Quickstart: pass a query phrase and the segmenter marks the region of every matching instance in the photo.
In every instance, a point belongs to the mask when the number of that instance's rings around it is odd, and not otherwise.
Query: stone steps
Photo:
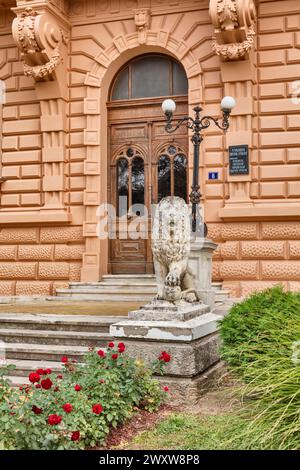
[[[28,382],[28,374],[39,368],[51,368],[54,372],[62,370],[61,357],[66,356],[71,360],[81,362],[90,345],[104,349],[112,338],[109,332],[110,325],[119,321],[121,317],[112,316],[102,317],[79,315],[12,314],[4,313],[0,315],[0,347],[1,357],[5,358],[7,364],[15,364],[17,368],[9,373],[9,380],[13,386],[19,386]]]
[[[43,361],[53,361],[57,362],[60,361],[62,356],[68,356],[71,360],[75,360],[80,361],[84,355],[88,351],[88,347],[84,346],[76,346],[56,345],[24,343],[7,343],[5,348],[6,358],[8,359],[25,360],[25,359],[37,361],[41,361],[41,367],[43,367]]]
[[[7,376],[14,376],[23,377],[27,378],[30,373],[35,371],[42,366],[40,361],[30,360],[23,360],[7,359],[7,365],[15,365],[16,367],[14,370],[9,372]],[[43,361],[43,365],[42,368],[46,369],[49,368],[54,372],[60,373],[64,370],[64,366],[61,362],[49,361]]]
[[[41,314],[10,314],[4,314],[0,314],[0,327],[3,328],[25,329],[59,331],[71,331],[109,333],[109,329],[110,325],[120,320],[120,316],[111,316],[103,317],[83,315],[63,315]]]
[[[57,289],[57,300],[63,300],[99,301],[106,302],[139,302],[144,303],[151,301],[155,295],[157,291],[155,276],[150,274],[148,275],[104,275],[100,283],[89,283],[71,282],[68,289]],[[229,291],[222,290],[222,283],[213,283],[213,286],[216,291],[216,303],[220,304],[229,297]]]
[[[24,385],[26,385],[30,383],[28,379],[28,378],[20,376],[5,376],[5,377],[12,387],[20,387]]]
[[[21,330],[20,328],[12,329],[0,328],[0,341],[4,341],[6,343],[23,343],[40,344],[42,338],[42,340],[44,345],[58,345],[63,344],[67,346],[98,346],[105,347],[110,338],[109,334],[87,332],[69,331],[58,331],[38,330],[38,336],[36,330],[31,329]]]

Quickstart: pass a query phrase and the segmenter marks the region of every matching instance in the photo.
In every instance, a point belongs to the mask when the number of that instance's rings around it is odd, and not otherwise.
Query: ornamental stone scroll
[[[210,0],[209,12],[214,26],[213,47],[214,51],[225,61],[241,60],[245,58],[249,53],[254,44],[255,34],[256,9],[253,0]]]
[[[53,80],[57,78],[55,74],[65,59],[67,54],[66,47],[67,42],[66,33],[58,23],[56,17],[46,3],[39,13],[29,6],[24,9],[15,8],[14,10],[17,15],[13,22],[12,29],[14,39],[21,53],[21,57],[24,63],[24,75],[34,78],[35,82]]]

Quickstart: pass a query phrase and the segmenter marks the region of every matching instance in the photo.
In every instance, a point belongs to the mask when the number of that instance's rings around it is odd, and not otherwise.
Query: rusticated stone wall
[[[81,226],[77,227],[62,227],[22,228],[4,228],[0,229],[0,295],[54,295],[56,288],[68,286],[69,281],[80,281],[80,271],[84,246]]]
[[[296,222],[252,222],[213,224],[209,225],[210,236],[219,242],[219,248],[214,257],[213,270],[213,276],[215,281],[223,281],[223,286],[230,290],[234,296],[247,295],[254,290],[260,290],[281,283],[285,288],[293,290],[300,290],[300,223]]]
[[[109,159],[107,137],[107,115],[106,104],[109,88],[116,73],[128,60],[147,52],[166,53],[181,61],[189,79],[189,109],[200,103],[208,115],[220,116],[219,102],[224,94],[234,94],[238,104],[232,115],[230,131],[226,137],[214,126],[207,130],[201,150],[200,178],[206,219],[211,238],[220,245],[214,257],[214,281],[220,281],[236,295],[244,295],[280,281],[289,289],[298,289],[300,285],[300,104],[295,101],[295,81],[300,80],[300,17],[298,0],[255,0],[256,15],[252,14],[249,26],[256,16],[254,42],[232,60],[232,49],[223,38],[211,39],[217,30],[218,16],[212,14],[216,5],[224,6],[226,2],[213,0],[150,0],[136,1],[110,0],[106,2],[90,0],[13,0],[0,6],[0,79],[6,83],[6,103],[0,108],[2,118],[0,171],[6,181],[0,186],[0,295],[53,294],[57,286],[67,285],[71,281],[98,281],[107,269],[108,245],[96,237],[97,206],[107,200],[107,168]],[[15,15],[21,18],[20,11],[11,12],[11,7],[35,7],[64,33],[58,36],[59,50],[64,60],[56,69],[57,75],[44,82],[24,75],[30,51],[22,49],[22,34],[15,43],[12,34],[12,22]],[[228,173],[228,145],[248,143],[250,150],[250,175],[242,178],[230,177]],[[138,28],[134,10],[146,7],[149,17],[142,28]],[[46,26],[42,36],[50,59],[56,43],[46,42],[48,32]],[[238,2],[230,0],[230,5],[245,4],[245,12],[252,1]],[[214,181],[208,179],[208,172],[218,172],[219,178]],[[191,175],[193,150],[190,144],[189,154]],[[58,85],[55,94],[51,82]]]
[[[280,282],[288,289],[300,290],[300,221],[300,101],[294,100],[297,96],[295,81],[300,80],[300,25],[299,2],[290,0],[284,1],[256,1],[258,19],[256,28],[257,32],[256,51],[252,58],[252,64],[257,68],[254,72],[253,102],[254,106],[252,122],[248,121],[247,128],[252,130],[252,148],[250,153],[251,179],[247,188],[242,188],[243,182],[236,183],[236,193],[230,205],[230,188],[226,181],[227,154],[220,151],[221,142],[212,137],[211,144],[207,145],[206,164],[213,171],[218,171],[218,161],[221,162],[221,175],[225,174],[225,183],[217,182],[212,184],[206,181],[206,194],[209,199],[206,204],[206,212],[209,222],[209,231],[213,239],[219,243],[219,248],[214,257],[214,280],[223,281],[223,286],[230,289],[233,295],[248,295],[251,291],[265,288]],[[241,116],[237,116],[232,126],[238,131],[229,144],[237,143],[238,133],[244,130]],[[246,81],[240,87],[241,95],[246,96]],[[224,204],[230,212],[222,211]]]
[[[1,208],[6,209],[10,208],[31,207],[41,206],[42,202],[42,171],[41,148],[42,144],[40,122],[40,105],[36,93],[34,81],[30,78],[24,76],[23,66],[20,60],[18,49],[15,45],[10,30],[12,18],[6,9],[6,16],[7,22],[5,26],[6,34],[0,35],[0,78],[5,81],[6,89],[5,97],[6,101],[2,109],[2,141],[1,164],[1,173],[7,180],[1,187]]]

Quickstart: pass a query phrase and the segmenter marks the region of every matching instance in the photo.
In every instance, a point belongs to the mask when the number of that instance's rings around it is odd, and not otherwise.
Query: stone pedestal
[[[198,238],[191,241],[191,249],[189,257],[189,265],[195,274],[197,290],[199,296],[203,303],[209,305],[212,310],[215,304],[215,291],[212,287],[212,259],[213,253],[217,247],[217,244],[208,239]]]
[[[209,306],[199,303],[192,304],[184,303],[176,305],[163,301],[155,301],[129,314],[129,318],[112,325],[110,329],[110,334],[117,341],[125,342],[128,354],[135,358],[143,360],[149,363],[158,358],[161,352],[165,351],[171,355],[172,359],[166,366],[166,375],[160,379],[164,384],[170,386],[170,390],[174,393],[173,398],[179,401],[196,398],[208,385],[216,374],[220,377],[218,322],[222,317],[210,311]]]
[[[129,312],[128,316],[130,320],[147,321],[187,321],[209,312],[210,310],[209,306],[200,303],[190,304],[183,302],[175,305],[167,301],[160,301],[154,300],[149,304],[145,305],[136,311]]]
[[[217,245],[210,240],[204,239],[197,239],[191,242],[191,250],[189,258],[189,264],[195,275],[197,292],[202,302],[189,303],[183,300],[173,303],[163,300],[155,300],[135,311],[129,312],[128,318],[110,326],[110,334],[118,341],[123,341],[129,354],[135,358],[144,360],[149,363],[158,358],[162,351],[168,352],[172,358],[171,362],[166,365],[166,374],[161,380],[173,390],[176,399],[187,400],[195,398],[211,383],[215,375],[220,376],[218,323],[222,317],[213,312],[215,292],[212,287],[212,255]]]

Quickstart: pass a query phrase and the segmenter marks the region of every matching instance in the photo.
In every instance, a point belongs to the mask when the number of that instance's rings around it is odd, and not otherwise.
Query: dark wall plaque
[[[244,175],[249,174],[249,158],[248,145],[239,145],[235,146],[229,146],[229,175]]]

